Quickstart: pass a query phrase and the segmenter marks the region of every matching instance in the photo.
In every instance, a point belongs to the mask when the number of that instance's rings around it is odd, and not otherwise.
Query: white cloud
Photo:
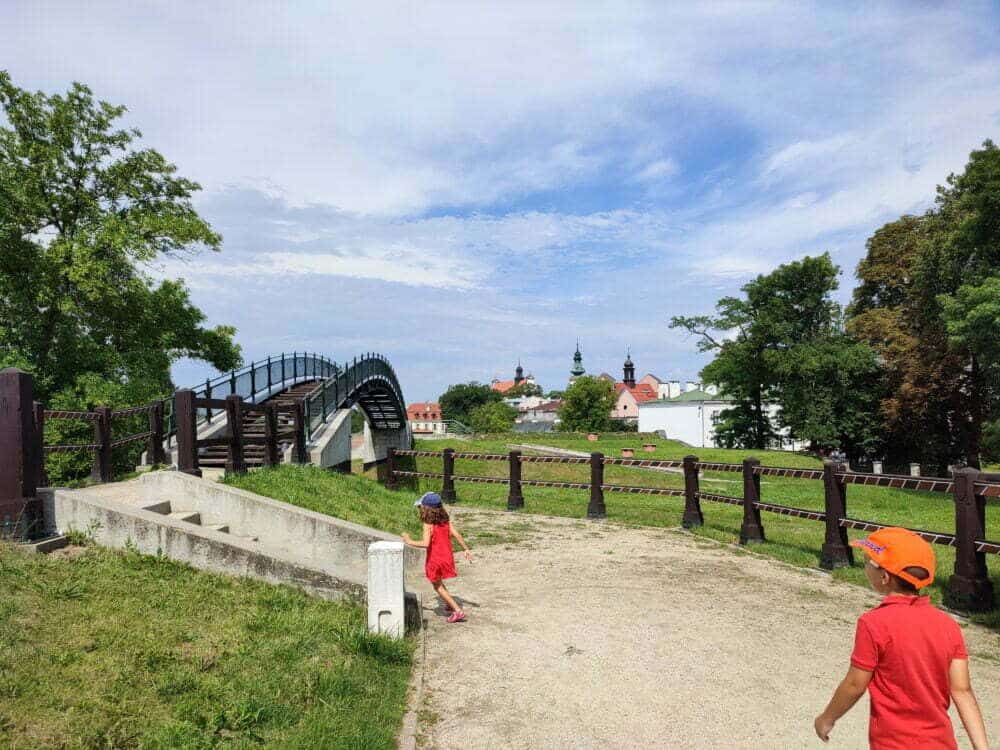
[[[633,176],[633,180],[639,182],[650,182],[660,180],[674,175],[680,170],[677,164],[673,159],[667,158],[651,162]]]

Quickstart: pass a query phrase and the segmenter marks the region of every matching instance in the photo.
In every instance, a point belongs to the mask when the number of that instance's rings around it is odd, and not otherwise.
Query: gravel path
[[[847,668],[856,617],[879,600],[864,589],[672,530],[627,528],[611,524],[455,508],[457,526],[470,537],[490,535],[505,541],[477,549],[472,565],[459,561],[460,577],[449,586],[464,604],[470,620],[460,625],[446,625],[429,586],[421,586],[428,623],[424,680],[417,733],[417,747],[445,748],[794,748],[821,747],[811,724]],[[996,748],[1000,737],[1000,635],[975,625],[963,628],[972,659],[973,680]],[[836,728],[829,747],[866,748],[867,697]]]

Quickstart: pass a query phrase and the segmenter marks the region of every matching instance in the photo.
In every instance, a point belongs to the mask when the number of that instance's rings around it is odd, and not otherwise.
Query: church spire
[[[515,371],[515,375],[514,384],[519,385],[525,380],[523,368],[521,364],[520,358],[518,358],[518,363]]]
[[[585,370],[582,364],[582,356],[579,345],[579,341],[577,338],[576,347],[573,359],[573,366],[571,370],[571,375],[573,379],[584,375]]]
[[[635,377],[635,368],[630,356],[630,348],[627,348],[626,359],[623,366],[623,370],[624,376],[623,381],[626,386],[630,388],[634,388],[636,384]]]

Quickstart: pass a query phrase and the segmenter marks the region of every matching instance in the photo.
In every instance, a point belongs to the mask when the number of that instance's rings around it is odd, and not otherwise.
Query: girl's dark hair
[[[422,505],[418,507],[420,516],[422,522],[434,525],[440,525],[449,523],[449,515],[443,506],[430,506]]]

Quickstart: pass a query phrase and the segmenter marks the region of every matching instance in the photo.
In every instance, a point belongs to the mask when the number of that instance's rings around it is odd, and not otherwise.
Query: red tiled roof
[[[434,402],[418,402],[407,405],[407,416],[408,420],[440,421],[442,420],[440,405]]]
[[[499,380],[491,383],[491,387],[492,389],[501,393],[504,393],[514,387],[516,381],[512,380],[500,381]]]
[[[621,394],[621,392],[627,389],[631,394],[637,403],[642,403],[650,400],[654,400],[658,398],[657,390],[648,384],[642,383],[636,385],[635,387],[629,388],[622,382],[619,382],[614,385],[616,393]]]
[[[559,399],[554,401],[548,402],[532,407],[523,407],[522,411],[530,411],[545,412],[558,411],[563,402]]]

